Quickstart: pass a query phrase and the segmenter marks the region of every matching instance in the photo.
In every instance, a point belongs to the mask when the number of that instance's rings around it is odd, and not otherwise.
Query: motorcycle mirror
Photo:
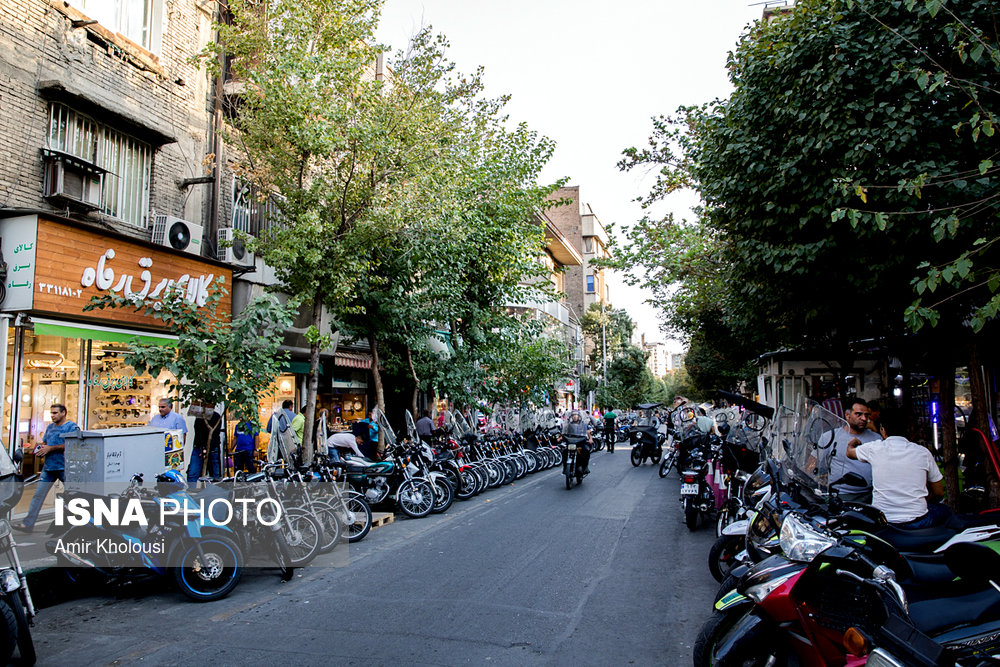
[[[24,457],[23,448],[19,447],[14,451],[12,458],[15,464],[20,465]]]

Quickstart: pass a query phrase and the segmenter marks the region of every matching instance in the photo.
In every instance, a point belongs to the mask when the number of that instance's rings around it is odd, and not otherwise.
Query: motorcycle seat
[[[931,552],[956,534],[954,529],[944,526],[916,529],[902,529],[891,524],[873,533],[878,537],[884,540],[901,551],[919,553]]]
[[[980,623],[1000,617],[1000,594],[990,586],[990,588],[969,594],[946,598],[933,599],[910,604],[909,611],[911,619],[919,629],[925,633],[933,635],[955,626]]]
[[[345,466],[348,472],[355,473],[382,473],[386,472],[392,468],[392,464],[388,462],[377,462],[366,459],[360,459],[356,457],[351,457],[344,460]]]

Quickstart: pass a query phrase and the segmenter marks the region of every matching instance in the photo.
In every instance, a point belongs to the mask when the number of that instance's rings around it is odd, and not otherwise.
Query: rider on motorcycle
[[[581,415],[578,410],[574,410],[571,415],[563,430],[564,435],[579,436],[587,436],[587,441],[586,445],[582,444],[577,449],[578,464],[584,468],[584,474],[590,474],[589,466],[590,448],[593,443],[590,425],[582,421]],[[566,454],[564,449],[563,456],[564,463]]]

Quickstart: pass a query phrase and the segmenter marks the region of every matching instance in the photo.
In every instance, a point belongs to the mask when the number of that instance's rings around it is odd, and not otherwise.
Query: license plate
[[[680,491],[680,495],[697,495],[699,490],[699,485],[695,483],[690,484],[681,484]]]

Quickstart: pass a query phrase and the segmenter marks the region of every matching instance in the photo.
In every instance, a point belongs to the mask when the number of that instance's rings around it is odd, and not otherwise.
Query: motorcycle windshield
[[[473,432],[472,428],[461,413],[454,413],[453,417],[455,428],[455,433],[460,437],[466,434]]]
[[[408,435],[411,440],[415,440],[417,436],[417,433],[414,419],[412,414],[408,409],[405,411],[406,423],[406,427]]]
[[[394,446],[396,443],[396,437],[395,433],[391,427],[385,414],[376,408],[377,417],[376,420],[381,430],[384,434],[386,441],[389,446]]]
[[[783,466],[783,473],[804,487],[821,496],[828,496],[831,457],[837,430],[845,428],[848,423],[842,418],[837,416],[816,402],[799,397],[796,426],[793,441],[788,449],[786,465]]]

